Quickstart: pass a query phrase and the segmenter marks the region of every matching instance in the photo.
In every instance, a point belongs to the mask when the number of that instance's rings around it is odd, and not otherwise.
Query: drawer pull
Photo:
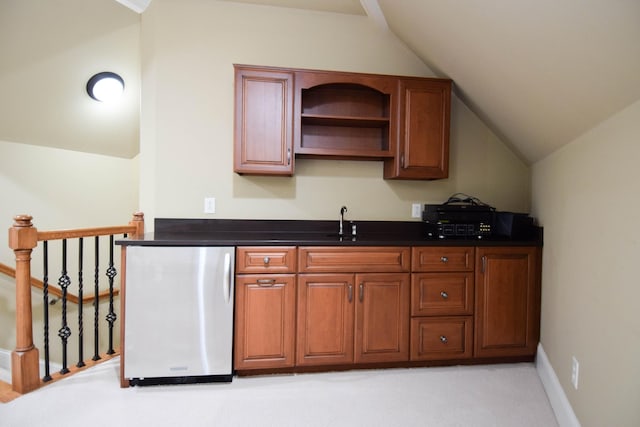
[[[275,283],[275,279],[258,279],[257,282],[258,286],[263,287],[270,287],[274,285]]]
[[[443,256],[440,258],[441,262],[446,263],[448,262],[448,257],[444,256]]]
[[[443,299],[447,299],[448,297],[448,293],[445,291],[441,291],[441,293],[440,294]]]
[[[440,340],[443,344],[447,344],[448,342],[448,340],[446,336],[442,335],[440,336]]]
[[[270,257],[266,256],[263,259],[264,264],[267,265],[270,263]]]

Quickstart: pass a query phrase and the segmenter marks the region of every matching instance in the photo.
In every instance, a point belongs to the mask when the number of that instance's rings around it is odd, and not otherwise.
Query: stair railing
[[[113,308],[114,278],[117,274],[113,265],[113,236],[122,234],[132,238],[141,238],[144,233],[144,213],[135,213],[128,225],[120,226],[51,231],[38,231],[33,225],[31,215],[19,215],[14,218],[14,224],[9,230],[9,246],[15,253],[16,305],[16,346],[11,356],[12,390],[18,393],[23,394],[36,389],[52,379],[48,371],[48,303],[47,242],[61,239],[63,246],[62,271],[58,283],[62,292],[62,325],[58,334],[63,342],[63,367],[59,375],[64,375],[70,372],[66,365],[66,340],[71,333],[66,318],[67,288],[70,282],[66,269],[66,240],[77,238],[81,241],[87,237],[94,237],[98,246],[98,236],[110,236],[110,262],[106,272],[109,282],[109,313],[107,317],[109,324],[109,349],[106,354],[114,354],[112,336],[113,324],[116,318]],[[38,242],[43,242],[45,262],[43,289],[45,317],[45,375],[41,380],[39,369],[39,350],[35,347],[33,337],[33,314],[31,294],[31,252],[38,246]],[[97,320],[97,306],[99,297],[96,267],[96,289],[94,302]],[[76,366],[80,368],[86,366],[82,358],[82,342],[80,348],[80,360]],[[97,353],[97,337],[96,340],[96,353],[89,364],[93,364],[100,358]],[[78,298],[79,306],[83,303],[82,286]],[[80,336],[82,336],[82,318],[80,313]],[[82,260],[82,242],[79,246],[80,258]],[[82,273],[80,264],[79,279],[82,283]]]

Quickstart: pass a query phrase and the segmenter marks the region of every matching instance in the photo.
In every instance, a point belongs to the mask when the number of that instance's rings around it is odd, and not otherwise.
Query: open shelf
[[[331,83],[318,85],[301,91],[301,113],[300,120],[301,132],[299,145],[296,149],[296,154],[306,155],[333,156],[369,159],[374,158],[384,158],[392,156],[389,145],[390,112],[390,96],[366,85],[347,83]]]
[[[349,117],[329,115],[320,115],[302,114],[301,119],[303,125],[330,126],[353,127],[376,128],[382,128],[389,125],[389,118],[371,117]]]

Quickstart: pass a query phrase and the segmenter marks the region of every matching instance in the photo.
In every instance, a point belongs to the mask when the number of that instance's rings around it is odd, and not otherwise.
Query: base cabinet
[[[408,361],[409,343],[409,273],[363,273],[359,274],[300,274],[298,280],[297,365],[302,366]]]
[[[295,312],[295,274],[271,275],[267,276],[249,275],[238,277],[236,283],[235,356],[234,364],[237,369],[257,369],[290,367],[294,366]]]
[[[234,368],[238,370],[280,368],[294,367],[295,361],[296,274],[295,276],[296,247],[237,247],[236,252],[236,270],[235,297]]]
[[[413,247],[412,252],[411,328],[411,352],[410,357],[412,361],[447,360],[469,359],[473,356],[474,275],[474,247]]]
[[[237,247],[234,368],[242,373],[254,370],[317,370],[323,366],[343,369],[351,365],[414,366],[435,363],[522,361],[534,358],[539,338],[541,247],[438,246],[428,247],[344,247],[330,246],[308,247],[258,247]]]
[[[487,247],[477,249],[476,256],[475,346],[474,351],[475,357],[527,356],[535,354],[539,339],[540,307],[540,248],[532,247]]]

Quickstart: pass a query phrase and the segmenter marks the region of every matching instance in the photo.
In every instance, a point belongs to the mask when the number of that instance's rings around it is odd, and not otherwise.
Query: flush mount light
[[[124,90],[124,80],[118,74],[111,72],[101,72],[92,76],[87,83],[86,90],[90,97],[97,101],[104,102],[109,102],[118,99],[122,94]]]

